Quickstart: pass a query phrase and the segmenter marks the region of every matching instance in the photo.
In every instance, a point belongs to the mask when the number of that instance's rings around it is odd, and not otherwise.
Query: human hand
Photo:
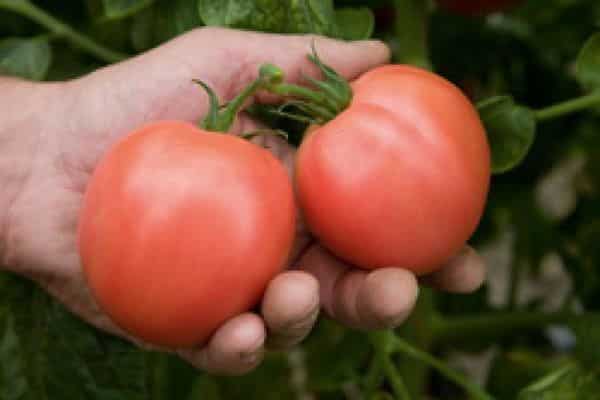
[[[33,155],[9,210],[6,238],[5,263],[14,271],[35,280],[74,312],[96,326],[144,345],[118,328],[98,309],[85,284],[76,245],[77,220],[85,186],[96,164],[110,145],[123,135],[145,123],[163,119],[197,121],[208,109],[207,97],[191,80],[197,78],[207,82],[222,99],[230,99],[255,78],[260,64],[270,62],[281,67],[290,81],[300,82],[302,73],[316,75],[315,67],[305,58],[313,39],[324,61],[350,80],[389,59],[388,49],[379,42],[346,43],[318,37],[271,35],[211,28],[204,28],[186,34],[156,49],[127,61],[97,71],[83,78],[69,82],[45,85],[36,99],[43,104],[44,112],[20,128],[33,134],[29,148]],[[211,372],[235,374],[247,372],[259,364],[265,347],[284,348],[294,345],[306,336],[315,322],[320,306],[332,317],[349,326],[364,329],[395,327],[408,316],[416,300],[418,289],[416,276],[398,266],[370,272],[356,269],[341,262],[316,243],[300,222],[293,253],[287,270],[271,282],[262,301],[261,314],[247,312],[226,322],[202,349],[175,349],[179,354],[197,366]],[[485,273],[483,264],[474,251],[467,249],[438,272],[422,280],[439,289],[459,292],[472,291],[480,285]],[[277,138],[261,137],[256,140],[265,144],[292,170],[293,149]],[[258,126],[242,112],[231,133],[253,130]]]

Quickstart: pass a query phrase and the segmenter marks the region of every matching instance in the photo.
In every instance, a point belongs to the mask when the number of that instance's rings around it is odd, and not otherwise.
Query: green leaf
[[[571,325],[576,335],[577,341],[576,353],[579,359],[588,365],[592,366],[596,365],[596,366],[600,365],[600,348],[598,345],[598,341],[600,337],[600,313],[598,314],[588,314],[583,317],[576,318]]]
[[[198,7],[199,14],[206,25],[215,26],[223,26],[244,29],[249,29],[270,32],[293,33],[312,33],[328,35],[335,35],[336,31],[335,20],[335,13],[332,0],[283,0],[279,1],[271,0],[198,0]]]
[[[550,359],[528,348],[517,348],[497,355],[493,361],[488,380],[488,388],[492,394],[501,399],[512,399],[516,398],[520,390],[531,382],[537,380],[550,373],[571,363],[573,359],[562,358],[561,357]]]
[[[381,392],[374,393],[370,398],[369,400],[393,400],[394,398],[392,395],[386,392],[381,391]]]
[[[478,108],[487,133],[492,155],[492,171],[497,174],[507,172],[521,163],[527,155],[531,148],[535,139],[536,125],[535,117],[532,111],[525,107],[515,104],[512,98],[508,96],[497,96],[489,99],[479,104]]]
[[[0,74],[4,74],[11,75],[33,80],[41,80],[45,78],[51,62],[51,50],[47,39],[41,38],[28,39],[14,38],[9,38],[0,41]]]
[[[598,237],[600,237],[600,220],[597,208],[598,201],[593,201],[593,210],[588,209],[581,217],[581,221],[574,232],[570,233],[569,241],[563,246],[562,253],[568,267],[575,286],[575,292],[584,304],[597,310],[600,306],[600,299],[598,295],[600,288],[600,270],[597,265],[600,265],[600,246],[598,246]]]
[[[294,388],[290,383],[290,364],[287,358],[287,352],[268,354],[259,368],[246,375],[235,377],[226,377],[214,378],[218,386],[218,394],[213,385],[207,382],[204,387],[207,393],[195,399],[202,400],[206,399],[213,400],[217,393],[220,399],[266,400],[272,400],[291,399],[295,398]]]
[[[20,354],[22,350],[19,340],[15,332],[14,321],[11,315],[6,315],[1,319],[4,319],[4,327],[0,334],[0,360],[8,360],[0,364],[0,399],[5,400],[14,400],[23,399],[27,393],[28,387],[27,381],[24,369],[23,361]]]
[[[428,23],[430,13],[427,1],[419,0],[394,0],[392,3],[395,9],[394,24],[394,40],[396,43],[393,56],[394,61],[405,64],[409,64],[421,67],[427,69],[432,69],[429,51],[428,33],[429,31]]]
[[[230,0],[198,0],[198,10],[201,18],[207,26],[222,26],[246,29],[254,29],[273,32],[282,30],[287,16],[287,1],[280,1]]]
[[[332,0],[289,0],[289,13],[290,33],[311,33],[332,36],[336,35],[335,16],[335,12]]]
[[[103,2],[105,15],[110,19],[114,19],[123,18],[135,14],[146,7],[153,3],[154,0],[102,0]]]
[[[518,397],[518,400],[597,400],[600,392],[600,375],[596,372],[591,372],[583,369],[575,365],[569,365],[558,370],[544,377],[522,390]]]
[[[375,21],[374,15],[370,9],[365,7],[360,8],[344,8],[336,10],[337,36],[346,40],[359,40],[368,39],[372,34],[374,29]]]
[[[152,6],[135,15],[131,33],[131,38],[134,48],[139,51],[143,51],[160,44],[190,30],[203,25],[197,10],[196,2],[188,0],[156,0]]]
[[[153,29],[154,19],[154,8],[149,8],[134,16],[130,36],[131,42],[134,49],[141,52],[151,48],[158,43],[155,42],[155,35],[156,31]]]
[[[222,398],[219,394],[219,388],[215,380],[206,375],[204,375],[195,380],[192,389],[187,397],[187,400],[195,400],[199,399],[206,400],[218,400]]]
[[[143,352],[117,338],[99,332],[73,315],[60,305],[52,301],[42,290],[35,287],[31,282],[1,274],[0,279],[0,399],[40,399],[44,400],[117,399],[143,400],[148,398],[145,360]],[[7,380],[11,381],[8,386],[4,385]]]
[[[93,71],[101,66],[95,59],[88,57],[81,57],[81,54],[76,50],[78,49],[68,46],[54,47],[52,55],[53,61],[46,76],[46,80],[53,81],[59,81],[71,79],[84,75]]]
[[[30,33],[29,31],[33,23],[29,20],[24,17],[11,12],[5,11],[0,10],[0,37],[19,36],[26,36]]]
[[[334,322],[327,319],[321,319],[317,325],[313,333],[304,346],[306,350],[306,364],[308,372],[308,387],[316,390],[331,391],[340,390],[345,383],[356,382],[360,380],[361,372],[357,369],[367,358],[371,347],[365,334],[360,332],[353,331],[346,329]]]
[[[589,89],[595,89],[600,88],[600,33],[597,33],[590,38],[585,44],[579,54],[576,63],[575,71],[577,80],[585,87]]]

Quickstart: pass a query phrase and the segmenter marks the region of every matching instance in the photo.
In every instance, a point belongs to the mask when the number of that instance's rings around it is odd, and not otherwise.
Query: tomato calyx
[[[278,129],[258,129],[260,130],[250,131],[239,136],[242,138],[248,140],[252,139],[259,136],[277,136],[282,138],[287,141],[289,139],[289,135],[285,131]]]
[[[203,130],[218,132],[227,132],[231,128],[236,116],[240,111],[247,99],[256,94],[257,92],[270,86],[280,84],[283,79],[283,73],[280,68],[271,64],[263,64],[260,69],[258,78],[243,89],[242,92],[229,102],[225,104],[221,105],[218,97],[208,84],[200,80],[194,79],[193,82],[201,86],[206,92],[209,98],[209,110],[206,116],[200,121],[200,126]]]
[[[271,110],[274,114],[295,120],[315,125],[321,125],[331,120],[348,107],[352,99],[352,90],[349,83],[332,68],[322,62],[317,53],[313,43],[312,54],[308,55],[309,60],[318,67],[324,79],[319,80],[303,74],[304,79],[313,86],[313,88],[282,82],[271,84],[265,88],[268,92],[285,97],[291,98],[275,110]]]

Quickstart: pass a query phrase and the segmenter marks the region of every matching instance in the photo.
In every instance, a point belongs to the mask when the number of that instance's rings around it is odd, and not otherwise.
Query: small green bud
[[[269,84],[278,84],[284,81],[284,74],[282,70],[278,67],[272,64],[267,64],[262,65],[259,70],[259,74],[260,78],[265,80]]]

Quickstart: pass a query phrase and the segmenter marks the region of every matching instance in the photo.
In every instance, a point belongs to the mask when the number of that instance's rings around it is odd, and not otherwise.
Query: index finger
[[[440,269],[431,274],[421,278],[421,282],[436,289],[454,293],[470,293],[478,289],[484,283],[486,276],[486,266],[484,260],[474,249],[469,246],[465,246],[461,252],[449,261]]]

